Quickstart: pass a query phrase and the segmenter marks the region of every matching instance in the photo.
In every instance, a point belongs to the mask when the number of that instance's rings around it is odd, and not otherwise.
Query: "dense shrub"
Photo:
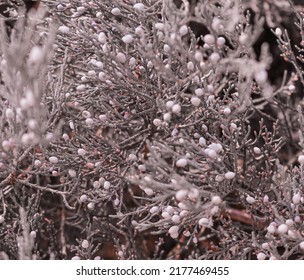
[[[92,259],[96,258],[123,259],[303,259],[304,242],[303,207],[304,148],[302,108],[303,74],[303,13],[289,1],[222,0],[216,1],[112,1],[49,1],[25,14],[21,4],[9,14],[15,19],[14,30],[8,31],[2,19],[1,62],[1,137],[0,169],[1,183],[0,250],[3,258],[18,259]]]

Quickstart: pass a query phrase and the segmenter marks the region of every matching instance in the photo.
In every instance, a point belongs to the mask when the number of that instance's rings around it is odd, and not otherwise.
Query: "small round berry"
[[[179,208],[183,210],[187,210],[190,208],[187,206],[188,205],[182,202],[179,202],[178,205]]]
[[[292,198],[292,202],[295,204],[299,204],[301,201],[301,196],[298,192],[297,194],[294,194]]]
[[[139,36],[140,37],[142,37],[144,34],[145,33],[144,30],[141,26],[139,26],[135,28],[135,34]]]
[[[217,182],[222,182],[224,180],[224,176],[220,175],[216,175],[215,180]]]
[[[262,70],[258,71],[255,75],[255,78],[258,83],[265,83],[267,81],[268,75],[266,70]]]
[[[103,188],[107,190],[111,187],[111,183],[109,181],[105,181],[103,184]]]
[[[174,103],[175,102],[170,100],[166,102],[166,105],[167,109],[171,109],[173,107]]]
[[[167,44],[165,44],[163,48],[166,53],[170,52],[171,49],[169,45]]]
[[[203,95],[204,93],[204,89],[200,88],[196,88],[198,89],[195,89],[195,94],[199,97]]]
[[[76,90],[80,92],[81,92],[85,91],[86,87],[85,85],[80,85],[76,87]]]
[[[196,51],[194,55],[194,57],[197,62],[201,62],[203,60],[203,56],[201,52],[200,51]]]
[[[187,68],[189,71],[193,71],[195,67],[194,66],[193,62],[191,61],[187,63]]]
[[[215,37],[213,35],[209,34],[208,34],[203,37],[203,38],[206,44],[207,43],[209,45],[213,45],[215,42]]]
[[[216,17],[214,18],[213,18],[212,22],[211,27],[216,31],[220,28],[221,24],[222,21],[218,18]]]
[[[111,11],[112,14],[116,16],[119,16],[121,13],[120,9],[116,7],[117,8],[113,8]]]
[[[210,60],[213,64],[217,63],[220,59],[220,55],[217,53],[212,53],[209,58]]]
[[[298,158],[298,160],[300,164],[304,164],[304,155],[299,155]]]
[[[266,255],[265,254],[261,252],[262,253],[258,253],[257,255],[257,259],[260,260],[265,260],[266,259]]]
[[[219,155],[216,153],[217,152],[211,149],[205,149],[209,151],[207,153],[208,157],[209,157],[213,159],[214,159]]]
[[[15,115],[12,109],[11,108],[7,108],[5,112],[6,117],[9,119],[10,119],[14,118],[14,114]]]
[[[231,123],[230,126],[230,130],[231,132],[235,132],[237,129],[238,128],[236,124],[235,123]]]
[[[268,233],[272,233],[271,234],[275,233],[277,228],[276,227],[275,225],[271,224],[267,227],[267,229]]]
[[[34,162],[34,164],[36,167],[40,167],[42,165],[41,161],[36,159]]]
[[[157,206],[153,206],[150,210],[149,212],[152,214],[157,213],[159,209],[159,207]]]
[[[301,217],[299,216],[295,216],[294,219],[295,222],[297,223],[301,223]]]
[[[105,33],[104,32],[100,32],[98,35],[98,40],[101,44],[105,44],[107,40],[107,37]]]
[[[126,62],[126,58],[125,54],[124,54],[120,52],[118,54],[117,52],[116,59],[121,63],[125,63]]]
[[[215,205],[220,205],[222,201],[222,199],[218,196],[213,196],[211,199],[211,203]]]
[[[207,143],[205,138],[204,137],[200,137],[199,140],[199,145],[204,146],[206,146]]]
[[[87,201],[88,198],[87,195],[83,194],[85,195],[81,195],[80,198],[80,202],[82,202],[82,203]]]
[[[168,231],[170,235],[176,233],[178,233],[179,229],[179,226],[174,226],[170,227]]]
[[[226,173],[225,174],[225,179],[230,180],[234,179],[236,175],[235,172],[230,172],[230,171]]]
[[[282,36],[282,30],[280,28],[276,28],[275,30],[275,34],[279,37]]]
[[[117,206],[115,207],[119,206],[120,202],[120,201],[117,197],[113,202],[114,206]]]
[[[251,196],[247,196],[246,199],[246,201],[250,204],[256,203],[255,202],[256,200],[252,197]]]
[[[106,79],[106,74],[103,72],[99,72],[98,77],[101,81],[105,81]]]
[[[100,188],[101,184],[99,181],[94,181],[93,183],[93,187],[96,189]]]
[[[64,26],[60,26],[58,29],[59,32],[63,34],[65,34],[69,33],[70,30],[69,27],[62,25]]]
[[[253,149],[254,153],[258,155],[261,154],[261,149],[257,147],[254,147]]]
[[[86,249],[89,247],[89,243],[88,240],[83,240],[81,244],[82,248]]]
[[[181,220],[179,215],[173,215],[171,219],[172,221],[172,222],[176,223],[176,224],[180,222],[180,220]]]
[[[186,35],[188,32],[188,27],[186,25],[182,25],[179,30],[179,32],[181,35],[182,36]]]
[[[176,200],[181,201],[185,200],[186,199],[188,194],[188,190],[182,189],[180,190],[178,190],[175,195]]]
[[[144,164],[142,164],[138,165],[138,167],[139,171],[144,172],[146,171],[146,168]]]
[[[298,237],[298,235],[295,230],[288,230],[287,234],[288,234],[289,237],[293,239],[297,239]]]
[[[126,44],[128,44],[132,43],[134,39],[132,35],[130,34],[128,34],[122,37],[122,41]]]
[[[154,191],[150,188],[144,188],[144,192],[149,196],[152,196],[154,193]]]
[[[178,167],[182,167],[180,168],[186,167],[188,163],[187,159],[183,158],[180,159],[176,161],[176,166]]]
[[[171,217],[171,216],[167,211],[163,211],[165,212],[162,212],[161,216],[165,219],[170,219]]]
[[[229,108],[225,108],[223,111],[224,114],[226,115],[230,115],[231,113],[231,109]]]
[[[11,148],[12,147],[10,141],[6,140],[5,139],[2,143],[2,148],[3,146],[4,151],[8,152]]]
[[[153,124],[157,127],[161,126],[162,122],[160,119],[154,119],[153,122]]]
[[[101,61],[97,61],[96,63],[96,67],[101,68],[103,68],[103,63]]]
[[[82,116],[85,118],[90,118],[91,117],[91,113],[88,111],[84,110],[82,113]]]
[[[294,223],[292,219],[287,219],[285,222],[285,223],[288,227],[292,227]]]
[[[79,154],[77,155],[84,156],[86,154],[86,150],[85,150],[81,148],[79,148],[77,152]]]
[[[180,215],[181,218],[186,217],[189,213],[189,211],[187,210],[182,210],[179,215]]]
[[[101,122],[105,122],[107,119],[107,115],[103,114],[100,114],[102,115],[98,115],[100,116],[98,117]]]
[[[200,98],[199,98],[195,96],[191,97],[191,101],[190,99],[192,105],[196,107],[198,107],[199,106],[201,102]]]
[[[178,114],[181,112],[181,106],[179,104],[175,104],[174,106],[173,104],[172,111],[173,113]]]
[[[146,6],[142,3],[137,3],[133,5],[133,8],[138,11],[144,11],[145,7]]]
[[[170,113],[165,113],[163,116],[163,118],[165,122],[169,122],[170,121],[172,116],[171,115]]]
[[[69,176],[73,178],[76,177],[77,174],[75,170],[71,169],[69,169],[68,172]]]
[[[92,202],[88,203],[87,207],[89,210],[93,210],[95,206],[96,205]]]
[[[52,155],[49,159],[50,162],[54,164],[56,164],[60,161],[59,160],[57,157],[53,156]]]
[[[88,126],[90,126],[94,124],[94,120],[91,118],[87,118],[85,121]]]
[[[292,84],[288,86],[288,89],[293,92],[296,88],[296,87]]]
[[[96,76],[96,72],[93,70],[91,70],[87,72],[88,76],[91,77],[95,77]]]
[[[279,225],[278,229],[277,229],[279,234],[284,234],[288,232],[288,226],[286,224],[282,224],[280,225]]]
[[[210,225],[210,220],[207,218],[201,218],[198,222],[199,225],[202,226],[206,227]]]
[[[154,27],[158,30],[164,30],[164,24],[160,22],[156,23],[155,23]]]
[[[219,37],[217,40],[217,45],[219,46],[223,46],[226,42],[225,38],[223,37]]]

